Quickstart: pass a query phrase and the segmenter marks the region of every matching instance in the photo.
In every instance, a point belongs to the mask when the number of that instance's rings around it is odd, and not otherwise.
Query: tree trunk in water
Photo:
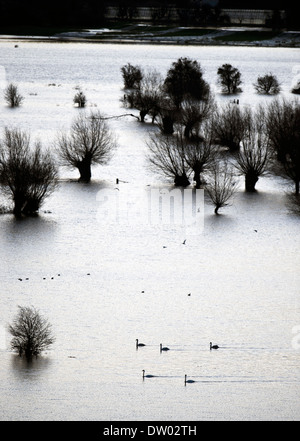
[[[143,110],[140,111],[140,116],[141,122],[144,122],[145,117],[147,114],[147,112]]]
[[[18,193],[14,195],[14,203],[13,214],[16,216],[14,217],[21,218],[22,216],[22,211],[25,203],[23,195]]]
[[[89,183],[91,178],[91,162],[90,158],[84,158],[82,161],[78,162],[77,168],[78,168],[80,175],[79,182],[82,182]]]
[[[248,172],[245,176],[245,188],[247,192],[253,192],[257,191],[255,189],[256,182],[258,181],[258,177],[256,173],[250,172]]]
[[[219,215],[218,211],[220,207],[217,205],[215,208],[214,213],[217,215]]]
[[[193,178],[196,183],[196,188],[200,188],[200,187],[202,183],[201,178],[200,171],[196,170],[194,170],[194,178]]]
[[[14,217],[21,218],[22,216],[22,207],[19,207],[21,206],[15,204],[14,206],[13,213],[16,216]]]

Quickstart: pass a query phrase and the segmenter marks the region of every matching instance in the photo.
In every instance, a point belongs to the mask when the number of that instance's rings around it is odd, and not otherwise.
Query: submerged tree
[[[19,311],[12,324],[8,326],[8,332],[12,335],[11,346],[12,350],[18,352],[19,356],[24,355],[27,360],[31,360],[33,356],[37,357],[43,351],[54,343],[55,339],[52,333],[52,328],[46,319],[42,317],[36,309],[32,307],[23,307],[19,306]]]
[[[209,118],[216,108],[214,99],[212,95],[208,94],[206,98],[202,100],[187,99],[183,101],[178,117],[179,122],[183,125],[184,129],[184,136],[188,139],[192,138],[195,139],[199,137],[199,131],[203,122]]]
[[[241,90],[240,85],[242,84],[241,75],[241,74],[238,69],[234,67],[230,64],[223,64],[220,68],[219,66],[217,73],[219,77],[218,82],[221,86],[223,92],[229,94],[233,94],[237,93],[242,91]]]
[[[13,212],[18,218],[22,215],[32,215],[36,213],[46,198],[53,192],[57,185],[57,181],[58,173],[56,164],[49,150],[43,150],[40,143],[36,142],[32,149],[30,145],[30,135],[18,129],[11,129],[5,128],[3,140],[0,140],[0,183],[4,191],[12,200],[14,204]]]
[[[19,93],[18,88],[17,86],[12,83],[8,85],[4,91],[4,98],[9,106],[12,107],[16,107],[20,106],[20,105],[24,99],[24,97]]]
[[[145,73],[141,82],[138,90],[134,92],[135,94],[134,107],[140,111],[140,118],[141,122],[144,122],[146,114],[150,114],[152,118],[152,124],[159,113],[162,96],[162,78],[159,72],[155,70],[150,70]]]
[[[140,112],[140,121],[144,122],[147,114],[152,115],[152,124],[160,111],[161,103],[163,99],[162,90],[162,78],[159,72],[155,70],[150,70],[144,74],[138,88],[130,90],[129,92],[124,95],[123,102],[126,105],[138,109]]]
[[[220,145],[228,147],[230,150],[234,151],[239,149],[241,141],[244,137],[249,124],[250,113],[248,109],[241,109],[240,106],[228,103],[228,104],[222,107],[214,112],[211,118],[211,128],[213,135],[215,139]]]
[[[276,77],[276,76],[271,73],[270,73],[263,76],[259,76],[257,79],[256,83],[254,83],[254,87],[258,94],[265,94],[274,95],[279,93],[281,89],[280,85]]]
[[[211,140],[210,136],[205,136],[204,138],[193,141],[186,142],[185,148],[184,150],[185,160],[187,164],[194,173],[194,177],[193,178],[196,183],[196,188],[200,188],[203,182],[202,174],[210,170],[214,167],[217,159],[218,153],[218,149],[216,145]]]
[[[147,157],[150,167],[153,171],[163,175],[174,179],[174,185],[186,187],[190,184],[188,177],[188,167],[185,160],[185,143],[182,137],[174,136],[166,136],[158,134],[150,135],[150,139],[147,143],[149,149],[149,153]]]
[[[223,163],[217,162],[214,166],[211,171],[207,176],[207,182],[205,188],[210,198],[212,203],[215,207],[214,214],[218,214],[219,209],[228,205],[232,197],[236,191],[236,185],[237,187],[235,176],[232,168],[226,161]]]
[[[172,99],[176,107],[179,108],[184,99],[189,98],[196,100],[205,99],[209,92],[209,85],[203,78],[203,72],[200,65],[196,60],[192,60],[189,58],[179,58],[176,62],[172,63],[171,67],[168,71],[164,83],[164,87],[166,92]]]
[[[139,89],[141,81],[142,81],[143,75],[141,68],[138,66],[133,66],[132,64],[128,63],[126,65],[122,66],[121,71],[123,79],[125,89]]]
[[[298,100],[289,101],[285,99],[280,100],[276,99],[266,107],[266,130],[270,141],[270,145],[276,153],[279,161],[282,165],[285,171],[285,174],[295,183],[295,193],[299,195],[300,171],[300,105]]]
[[[86,98],[85,94],[79,89],[77,93],[75,95],[73,99],[74,104],[77,104],[79,108],[84,108],[86,104],[87,99]]]
[[[242,141],[242,146],[236,158],[236,168],[238,169],[239,173],[245,175],[245,188],[247,192],[255,192],[255,186],[260,176],[263,176],[267,172],[271,156],[267,141],[263,136],[254,132],[252,134]]]
[[[79,181],[89,183],[91,178],[91,166],[94,164],[106,164],[111,158],[112,152],[116,145],[115,139],[106,122],[99,111],[88,114],[81,114],[72,122],[70,134],[62,133],[57,136],[57,148],[63,165],[78,169],[80,174]]]
[[[236,161],[235,166],[240,174],[245,176],[245,188],[247,192],[255,192],[255,186],[260,176],[265,175],[270,167],[272,156],[272,152],[269,146],[269,138],[266,130],[265,121],[265,114],[263,106],[259,106],[255,112],[249,111],[245,132],[241,143],[241,147],[236,156]]]

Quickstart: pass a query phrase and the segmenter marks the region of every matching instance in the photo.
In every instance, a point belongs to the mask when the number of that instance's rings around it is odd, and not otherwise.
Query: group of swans
[[[136,348],[139,349],[137,348],[146,346],[145,344],[141,343],[140,344],[138,339],[136,339]],[[160,352],[165,351],[171,350],[167,347],[163,347],[162,344],[162,343],[160,343]]]
[[[153,378],[157,376],[150,374],[145,375],[145,371],[143,368],[142,373],[142,377],[144,381],[144,378]],[[187,375],[185,373],[184,382],[185,386],[188,383],[195,383],[196,381],[191,379],[187,379]],[[219,348],[219,346],[217,345],[213,345],[211,341],[210,343],[210,350],[215,350]],[[141,343],[140,344],[138,339],[136,339],[136,348],[146,346],[145,344]],[[160,352],[164,351],[168,351],[170,349],[167,347],[163,347],[161,343],[160,345]]]
[[[136,348],[141,347],[147,346],[145,344],[141,343],[140,344],[138,339],[136,339]],[[219,348],[219,346],[217,345],[212,345],[212,342],[210,342],[210,350],[215,350]],[[163,347],[161,343],[160,344],[160,352],[165,351],[171,350],[167,347]]]

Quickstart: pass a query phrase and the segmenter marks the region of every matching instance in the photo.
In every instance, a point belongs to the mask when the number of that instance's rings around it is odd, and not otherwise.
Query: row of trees
[[[298,100],[291,101],[274,99],[267,107],[260,106],[255,110],[230,103],[224,106],[217,106],[208,84],[203,78],[201,67],[196,61],[184,58],[171,65],[164,82],[156,71],[145,76],[139,68],[129,65],[121,68],[127,89],[125,103],[138,108],[140,112],[140,121],[144,121],[145,115],[149,114],[161,130],[150,136],[147,143],[148,149],[148,162],[152,170],[173,179],[175,186],[189,186],[193,178],[197,188],[205,184],[210,195],[212,192],[206,184],[214,176],[213,182],[217,182],[216,176],[223,174],[234,188],[233,176],[237,174],[245,175],[245,191],[254,191],[259,177],[276,169],[288,176],[295,183],[295,194],[299,196],[300,166],[300,109]],[[93,164],[106,164],[110,159],[117,144],[116,140],[105,119],[99,111],[87,114],[83,111],[74,120],[68,132],[60,133],[56,136],[55,149],[51,151],[43,148],[40,142],[31,143],[29,134],[19,129],[6,128],[0,143],[0,183],[3,190],[13,202],[15,216],[30,215],[36,213],[46,197],[56,189],[58,178],[58,166],[63,165],[78,169],[80,176],[78,181],[89,182],[91,178],[91,168]]]
[[[255,191],[255,185],[259,177],[271,171],[275,166],[292,179],[295,184],[295,192],[299,195],[300,123],[299,103],[295,100],[292,102],[275,100],[265,108],[261,106],[254,111],[231,104],[221,107],[217,106],[208,85],[203,78],[203,73],[199,62],[182,57],[172,64],[164,80],[155,70],[144,74],[140,67],[127,64],[121,68],[126,92],[123,98],[124,105],[137,108],[140,112],[140,120],[143,121],[148,113],[152,118],[152,122],[157,122],[162,132],[152,136],[148,144],[150,152],[148,159],[153,169],[174,179],[175,185],[190,185],[189,176],[192,172],[197,186],[203,184],[201,174],[208,169],[215,170],[216,163],[220,162],[220,146],[227,147],[233,154],[232,161],[238,173],[245,175],[245,191]],[[219,81],[226,93],[236,93],[241,83],[239,70],[226,63],[218,69]],[[276,78],[271,74],[264,77],[258,77],[256,87],[259,92],[276,93],[280,90]]]
[[[193,131],[193,136],[187,136],[186,131],[181,124],[177,122],[173,134],[165,134],[159,131],[149,135],[147,161],[153,171],[173,180],[176,186],[188,186],[194,180],[196,187],[204,186],[216,207],[216,214],[234,192],[237,174],[245,176],[245,191],[253,192],[259,177],[271,172],[282,173],[293,181],[295,186],[295,195],[299,198],[300,164],[300,107],[298,101],[275,100],[265,108],[261,106],[255,111],[230,104],[221,108],[215,107],[212,113],[198,122],[197,129]],[[82,113],[73,121],[69,132],[59,133],[56,138],[55,152],[43,148],[39,142],[31,144],[30,135],[19,129],[5,129],[3,137],[0,141],[0,182],[2,190],[12,201],[14,206],[13,212],[17,217],[35,214],[48,196],[56,189],[58,182],[58,164],[78,169],[80,182],[89,182],[91,178],[91,165],[96,164],[106,164],[110,159],[117,144],[114,136],[100,112],[88,114]]]
[[[168,111],[178,109],[183,101],[187,98],[199,100],[206,100],[209,96],[210,89],[203,77],[203,71],[200,65],[197,61],[186,58],[179,58],[170,68],[165,79],[161,76],[159,72],[152,70],[145,73],[139,66],[134,66],[129,63],[121,68],[124,84],[124,88],[127,92],[124,96],[124,102],[133,107],[140,108],[142,118],[145,111],[151,105],[150,111],[154,114],[157,107],[161,109],[167,108]],[[236,94],[242,92],[241,86],[242,82],[240,70],[227,62],[218,68],[217,72],[219,84],[223,93],[228,94]],[[280,84],[275,75],[269,73],[258,77],[253,85],[258,94],[274,95],[278,94],[281,90]]]
[[[59,133],[56,138],[54,151],[43,148],[39,141],[31,143],[30,134],[17,128],[5,128],[3,136],[0,142],[0,182],[2,191],[12,200],[14,206],[13,211],[16,217],[32,215],[36,214],[46,198],[53,193],[58,184],[58,165],[64,165],[78,169],[80,176],[79,181],[88,183],[91,178],[91,165],[96,164],[106,164],[109,160],[116,145],[115,137],[109,129],[107,124],[98,111],[89,115],[81,114],[74,120],[69,133]]]
[[[4,99],[8,105],[8,106],[13,108],[18,107],[22,104],[24,100],[24,96],[19,92],[18,86],[13,83],[11,83],[5,88],[4,93]],[[74,104],[81,108],[85,107],[87,100],[85,95],[79,87],[76,87],[77,91],[73,99]]]

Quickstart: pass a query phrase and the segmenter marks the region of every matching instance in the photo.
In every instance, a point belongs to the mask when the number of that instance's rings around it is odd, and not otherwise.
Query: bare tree
[[[229,103],[213,112],[211,119],[211,129],[213,133],[216,143],[217,141],[220,145],[228,147],[230,150],[234,151],[239,149],[241,140],[242,140],[248,127],[249,122],[250,112],[247,108],[245,109],[241,109],[240,106],[233,104]]]
[[[267,106],[266,113],[266,129],[270,140],[270,144],[272,148],[276,153],[279,161],[282,165],[285,171],[285,174],[295,183],[295,193],[299,195],[300,169],[300,105],[298,100],[289,101],[285,99],[275,99]]]
[[[157,118],[157,123],[162,133],[166,135],[172,135],[175,129],[174,125],[176,124],[180,117],[180,111],[176,107],[172,99],[163,93],[161,95],[159,107],[159,112]]]
[[[6,88],[4,91],[4,98],[10,107],[18,107],[23,102],[24,98],[19,92],[18,89],[18,87],[12,83],[10,83]]]
[[[144,74],[139,86],[139,88],[132,90],[124,96],[124,103],[130,105],[130,107],[134,107],[140,111],[140,121],[143,122],[145,121],[145,116],[149,113],[152,117],[152,124],[159,113],[161,105],[161,100],[163,99],[162,92],[162,79],[161,75],[158,71],[154,70],[150,70]]]
[[[257,79],[256,83],[254,83],[254,87],[258,94],[265,94],[274,95],[279,93],[281,89],[280,84],[277,79],[276,76],[271,73],[270,73],[263,76],[259,76]]]
[[[248,128],[242,141],[242,145],[236,157],[236,163],[235,165],[240,174],[245,176],[245,188],[247,192],[255,192],[255,186],[259,178],[267,173],[269,168],[272,155],[271,149],[269,147],[269,138],[265,128],[264,113],[264,109],[260,106],[255,114],[249,113],[248,124]]]
[[[99,111],[87,115],[87,114],[80,114],[73,122],[69,134],[63,133],[59,134],[56,141],[58,153],[62,161],[63,165],[78,169],[80,174],[79,181],[89,183],[91,178],[91,164],[106,164],[111,158],[113,149],[116,147],[116,141],[106,122]]]
[[[236,167],[241,175],[242,173],[245,177],[245,187],[246,191],[251,192],[255,192],[255,186],[260,176],[264,176],[267,172],[271,157],[270,150],[266,141],[262,136],[256,133],[254,133],[242,141],[242,146],[236,158],[237,162]]]
[[[19,306],[19,311],[12,324],[8,326],[8,332],[12,335],[11,346],[12,350],[18,352],[19,356],[24,355],[27,360],[31,360],[33,356],[37,356],[54,343],[55,339],[52,333],[52,328],[48,321],[40,315],[39,311],[32,307],[23,307]]]
[[[188,177],[188,167],[185,161],[185,143],[182,137],[174,136],[167,136],[159,134],[150,135],[150,139],[147,143],[149,150],[147,157],[150,167],[153,171],[163,176],[166,176],[174,179],[174,185],[186,187],[190,184]]]
[[[207,182],[205,188],[209,196],[212,203],[215,207],[214,213],[219,215],[218,211],[219,209],[228,205],[231,199],[236,191],[237,186],[235,176],[232,168],[226,161],[222,163],[220,162],[215,163],[215,164],[211,171],[207,176]]]
[[[213,96],[209,93],[205,99],[201,100],[188,99],[183,101],[181,107],[180,112],[178,117],[179,121],[184,127],[184,136],[187,138],[197,138],[199,134],[199,130],[202,124],[213,112],[216,108],[215,103]]]
[[[5,128],[3,140],[0,141],[0,183],[5,193],[13,200],[14,206],[14,213],[18,218],[22,215],[32,215],[36,213],[46,198],[53,192],[57,185],[57,181],[58,173],[56,164],[49,150],[43,150],[40,143],[36,142],[32,149],[30,145],[30,137],[27,133],[17,129],[11,129]]]
[[[203,182],[202,178],[202,174],[210,170],[215,165],[217,158],[218,154],[218,150],[217,146],[213,143],[207,131],[206,136],[202,139],[198,139],[192,142],[193,141],[186,142],[184,150],[185,160],[188,166],[193,170],[194,174],[193,178],[196,183],[196,188],[200,188]]]

